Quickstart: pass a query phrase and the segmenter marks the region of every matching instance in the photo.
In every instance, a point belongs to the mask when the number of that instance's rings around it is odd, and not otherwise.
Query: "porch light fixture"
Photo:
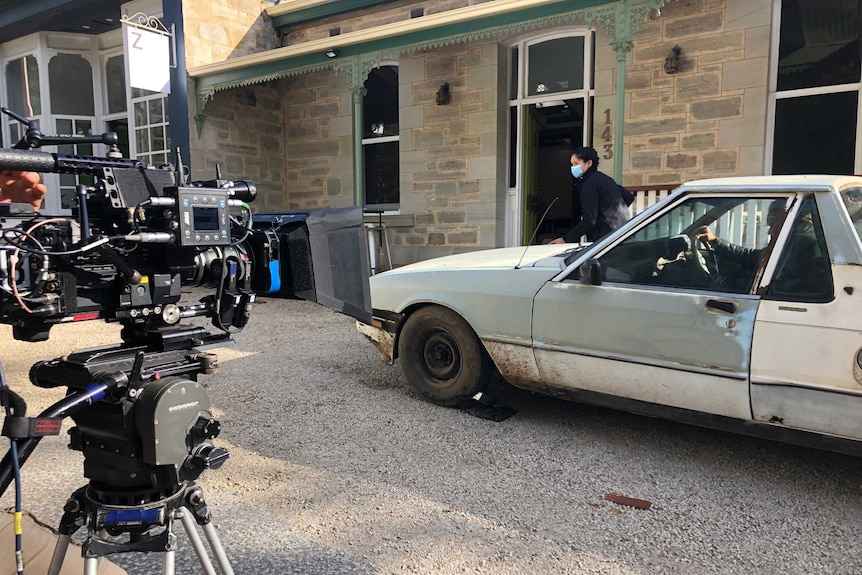
[[[436,105],[446,105],[450,104],[451,100],[450,87],[448,81],[440,86],[440,89],[436,93]]]
[[[680,65],[680,56],[681,50],[680,46],[677,45],[672,48],[671,53],[665,60],[664,65],[664,71],[668,74],[674,74],[678,72]]]
[[[338,50],[334,49],[329,49],[324,52],[324,53],[326,57],[331,59],[334,58],[338,57],[339,53]]]

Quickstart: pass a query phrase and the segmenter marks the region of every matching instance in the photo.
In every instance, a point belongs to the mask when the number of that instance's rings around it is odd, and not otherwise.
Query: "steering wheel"
[[[718,264],[714,250],[704,234],[692,234],[690,243],[691,251],[691,259],[695,264],[695,268],[699,270],[709,278],[714,279],[718,277]]]

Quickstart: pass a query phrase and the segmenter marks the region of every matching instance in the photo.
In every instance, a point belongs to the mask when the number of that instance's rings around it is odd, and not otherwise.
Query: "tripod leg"
[[[62,567],[70,541],[72,535],[59,535],[48,570],[46,575],[58,575]]]
[[[162,571],[163,575],[175,575],[175,550],[169,550],[164,552],[163,557],[163,569]]]
[[[234,575],[233,570],[225,553],[209,512],[203,492],[197,484],[193,482],[186,488],[186,501],[184,506],[194,517],[197,523],[202,526],[206,538],[221,572],[225,575]],[[190,518],[183,514],[182,519],[187,531],[191,533],[193,525]]]
[[[98,565],[99,559],[95,557],[85,558],[84,571],[84,575],[97,575],[98,571]]]
[[[221,571],[226,575],[234,575],[232,568],[221,544],[221,542],[215,527],[210,521],[202,526],[206,537]]]
[[[200,537],[196,529],[196,526],[190,515],[185,509],[181,508],[178,513],[194,551],[197,556],[206,575],[217,575],[206,550]]]
[[[74,492],[66,502],[58,530],[59,534],[47,573],[49,575],[58,575],[61,571],[72,535],[78,530],[80,525],[79,518],[83,524],[84,511],[82,511],[81,498],[83,497],[84,487]]]

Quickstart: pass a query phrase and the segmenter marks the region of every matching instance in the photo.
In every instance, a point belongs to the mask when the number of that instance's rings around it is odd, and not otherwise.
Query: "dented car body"
[[[772,176],[703,180],[687,183],[610,235],[589,246],[551,245],[481,251],[430,260],[376,275],[370,279],[374,324],[357,326],[376,343],[386,362],[399,361],[408,383],[424,398],[442,405],[456,405],[460,399],[482,390],[495,369],[512,385],[548,395],[843,452],[862,454],[862,275],[862,178],[839,176]]]

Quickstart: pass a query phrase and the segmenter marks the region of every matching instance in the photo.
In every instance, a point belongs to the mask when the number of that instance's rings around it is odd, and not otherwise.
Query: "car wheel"
[[[484,391],[493,370],[491,361],[475,333],[463,319],[451,310],[437,306],[430,306],[421,309],[410,315],[400,333],[398,348],[401,367],[407,381],[423,398],[438,405],[455,406],[460,398]]]

